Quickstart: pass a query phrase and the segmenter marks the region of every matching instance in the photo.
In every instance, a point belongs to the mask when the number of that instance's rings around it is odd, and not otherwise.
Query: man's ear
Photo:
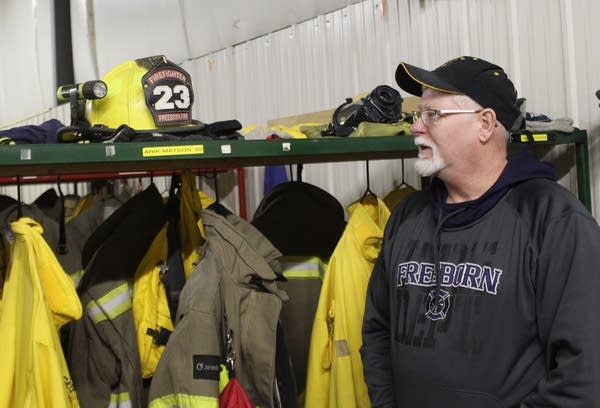
[[[480,134],[479,138],[482,143],[487,143],[490,139],[494,133],[495,129],[497,126],[497,120],[495,112],[489,108],[484,108],[481,113],[481,121],[482,125]]]

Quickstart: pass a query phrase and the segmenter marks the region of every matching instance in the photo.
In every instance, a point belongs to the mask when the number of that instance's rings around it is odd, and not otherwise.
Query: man
[[[554,181],[552,168],[525,151],[507,157],[508,132],[519,117],[514,86],[501,68],[481,59],[461,56],[430,72],[401,62],[395,76],[402,90],[422,97],[411,129],[420,153],[415,167],[420,174],[433,177],[430,190],[415,193],[398,205],[387,225],[381,252],[371,276],[367,294],[361,351],[372,407],[600,407],[600,228],[586,208],[569,192]]]

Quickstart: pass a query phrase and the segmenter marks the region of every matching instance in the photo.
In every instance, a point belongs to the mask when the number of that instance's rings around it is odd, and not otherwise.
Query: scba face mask
[[[402,98],[399,92],[395,89],[386,85],[379,85],[368,96],[355,102],[350,98],[336,109],[333,115],[332,120],[327,129],[322,132],[322,136],[347,136],[354,131],[361,122],[384,123],[392,124],[400,121],[402,109]]]

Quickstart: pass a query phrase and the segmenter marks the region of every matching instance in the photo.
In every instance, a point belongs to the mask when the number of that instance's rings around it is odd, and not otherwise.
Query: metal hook
[[[363,195],[360,200],[362,202],[367,196],[368,195],[375,195],[370,189],[370,173],[369,160],[365,160],[366,166],[366,185],[367,183],[366,189]]]
[[[220,199],[219,196],[217,175],[217,171],[214,167],[213,170],[214,185],[215,197],[215,202],[218,203],[219,203]]]
[[[60,176],[57,176],[57,187],[59,194],[61,206],[59,218],[59,237],[57,249],[59,254],[67,254],[68,250],[66,242],[65,216],[65,208],[64,195],[61,187],[60,180]]]
[[[17,219],[19,219],[24,216],[23,215],[22,205],[21,196],[21,180],[19,175],[16,176],[17,194]]]
[[[400,187],[406,186],[408,185],[406,181],[405,180],[405,169],[404,164],[405,166],[404,158],[402,158],[401,161],[401,165],[402,175],[401,182],[399,186]]]

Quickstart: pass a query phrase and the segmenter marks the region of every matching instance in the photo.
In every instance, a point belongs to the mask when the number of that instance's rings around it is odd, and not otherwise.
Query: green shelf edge
[[[274,164],[318,163],[346,161],[389,159],[416,157],[417,153],[413,135],[398,136],[338,137],[311,139],[252,140],[142,142],[78,144],[46,144],[0,145],[0,177],[41,176],[57,176],[71,174],[87,174],[111,172],[125,173],[138,171],[173,170],[186,168],[205,169],[226,169]],[[551,132],[514,132],[509,140],[512,148],[521,145],[539,146],[543,145],[574,144],[575,148],[579,198],[591,211],[591,198],[587,131],[576,129],[573,133]],[[158,155],[147,155],[149,149]]]
[[[201,168],[224,168],[245,167],[281,163],[307,163],[369,159],[385,159],[407,157],[415,157],[417,153],[412,136],[386,136],[353,138],[332,137],[316,139],[198,141],[154,142],[145,143],[134,142],[107,144],[103,143],[87,144],[49,144],[0,146],[0,176],[59,174],[71,174],[81,172],[92,172],[165,169],[173,169],[190,167]],[[145,155],[149,148],[159,155],[153,156]]]

